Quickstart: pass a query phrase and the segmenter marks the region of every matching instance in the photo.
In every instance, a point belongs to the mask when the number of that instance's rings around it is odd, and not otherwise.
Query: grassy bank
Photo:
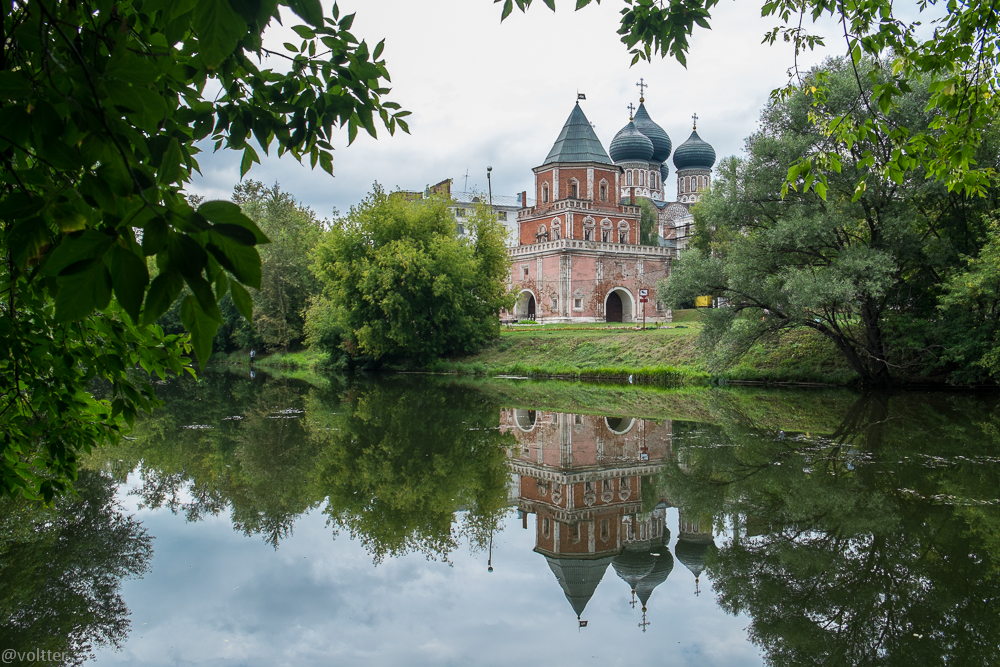
[[[275,375],[305,380],[313,384],[324,382],[323,375],[329,371],[329,354],[314,350],[302,350],[291,352],[276,352],[264,355],[258,355],[254,361],[253,368],[263,370]],[[217,353],[212,355],[211,364],[226,366],[232,369],[245,369],[248,373],[251,367],[248,352],[238,351],[227,354]]]
[[[807,391],[757,387],[645,387],[584,383],[573,383],[539,380],[502,380],[490,378],[455,378],[455,382],[463,383],[473,390],[490,396],[506,407],[613,416],[627,415],[646,419],[741,424],[763,429],[825,433],[833,433],[860,396],[855,392],[840,388],[816,388]]]
[[[710,368],[697,344],[700,314],[696,311],[679,311],[673,324],[641,330],[621,325],[521,325],[502,331],[500,338],[475,355],[433,362],[426,370],[467,375],[503,375],[571,379],[626,380],[630,375],[636,384],[707,384],[711,382],[749,382],[848,385],[856,383],[857,378],[831,343],[811,330],[792,331],[777,341],[758,344],[734,366],[723,370]]]

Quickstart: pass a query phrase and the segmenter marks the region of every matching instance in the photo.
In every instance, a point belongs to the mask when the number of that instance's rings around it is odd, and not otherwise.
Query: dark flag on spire
[[[586,100],[586,95],[578,92],[577,96],[577,100]]]

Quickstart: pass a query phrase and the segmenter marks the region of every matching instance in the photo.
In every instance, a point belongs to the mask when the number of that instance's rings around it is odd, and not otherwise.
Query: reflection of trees
[[[147,570],[152,551],[151,540],[139,523],[130,517],[123,516],[114,498],[114,481],[103,475],[82,470],[75,486],[79,496],[58,499],[53,508],[43,508],[20,500],[0,499],[0,647],[19,651],[44,650],[67,653],[69,664],[80,664],[96,646],[118,646],[129,630],[128,609],[118,593],[122,579],[143,574]]]
[[[722,607],[751,616],[750,637],[764,649],[769,663],[779,665],[996,664],[1000,657],[999,514],[995,504],[1000,478],[996,444],[966,416],[995,413],[996,400],[914,395],[882,396],[864,396],[847,414],[835,440],[763,433],[749,424],[714,427],[675,425],[675,443],[685,468],[674,466],[665,474],[677,497],[717,517],[731,517],[736,537],[707,558]]]
[[[455,515],[460,509],[468,510],[463,528],[474,543],[482,544],[506,505],[508,472],[504,447],[508,437],[499,432],[499,408],[466,388],[428,383],[409,383],[396,380],[355,387],[342,404],[310,401],[307,409],[309,437],[323,445],[314,482],[319,493],[328,497],[327,512],[334,527],[345,529],[364,544],[376,560],[412,551],[444,556],[456,545]]]
[[[165,406],[135,429],[136,440],[102,454],[107,467],[116,467],[119,479],[140,464],[142,483],[136,491],[144,506],[168,508],[194,521],[229,508],[234,526],[247,535],[258,534],[275,547],[290,533],[298,516],[328,499],[332,523],[360,539],[377,559],[411,550],[446,555],[462,532],[478,545],[494,530],[506,501],[507,465],[499,429],[499,408],[472,391],[423,382],[415,386],[395,380],[353,387],[345,396],[292,381],[249,381],[208,374],[199,382],[181,381],[165,389]],[[453,527],[457,511],[466,509],[461,526]]]

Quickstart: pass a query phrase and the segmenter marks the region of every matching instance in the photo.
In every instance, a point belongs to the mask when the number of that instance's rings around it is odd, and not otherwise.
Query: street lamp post
[[[492,201],[491,176],[492,166],[487,166],[487,173],[489,196],[489,202],[492,213],[493,208]]]

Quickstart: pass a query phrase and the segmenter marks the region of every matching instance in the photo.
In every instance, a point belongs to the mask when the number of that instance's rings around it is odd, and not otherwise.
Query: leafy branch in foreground
[[[180,314],[199,362],[204,366],[222,317],[217,303],[228,293],[245,318],[252,318],[249,290],[261,286],[261,262],[256,246],[269,240],[235,203],[212,200],[194,208],[180,192],[198,166],[199,141],[211,139],[216,147],[243,151],[242,174],[260,159],[256,148],[289,154],[331,173],[334,128],[346,126],[352,142],[361,127],[374,136],[378,121],[391,132],[408,129],[399,105],[383,100],[388,79],[380,43],[373,49],[350,33],[354,15],[341,16],[336,4],[325,18],[319,0],[137,0],[129,4],[104,1],[9,0],[2,4],[3,38],[0,42],[0,277],[0,494],[16,491],[48,500],[74,480],[78,453],[114,439],[153,399],[147,383],[129,370],[140,364],[148,373],[180,372],[188,338],[165,335],[153,324],[187,287]],[[282,4],[307,22],[293,27],[303,41],[278,51],[263,46],[263,32]],[[96,401],[86,391],[89,382],[102,380],[110,384],[108,401]],[[268,56],[283,58],[290,68],[285,72],[257,67]]]

